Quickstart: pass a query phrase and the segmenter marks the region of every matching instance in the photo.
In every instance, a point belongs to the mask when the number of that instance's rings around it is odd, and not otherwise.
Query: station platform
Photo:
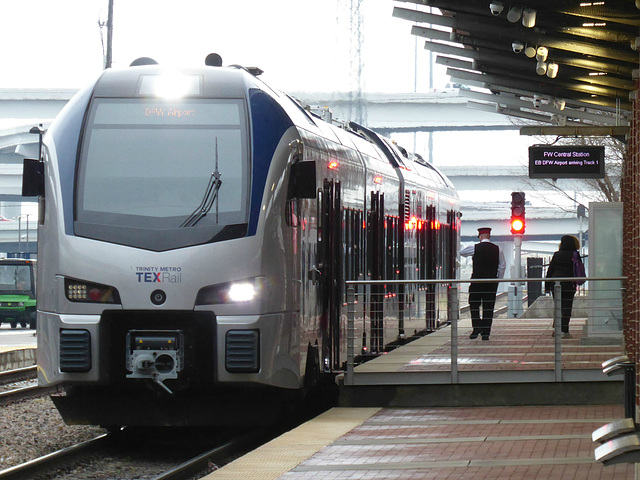
[[[0,347],[0,370],[7,370],[18,369],[35,365],[36,363],[36,349],[31,347],[22,348],[10,347]]]
[[[440,329],[367,362],[355,367],[351,385],[343,376],[339,377],[341,407],[394,407],[540,405],[617,404],[622,402],[624,397],[623,376],[607,376],[602,371],[602,362],[624,354],[624,349],[619,339],[588,336],[586,332],[586,318],[572,318],[570,326],[571,337],[556,339],[553,333],[553,320],[549,318],[508,318],[503,316],[494,319],[489,341],[468,338],[472,331],[470,319],[461,319],[458,324],[455,373],[452,364],[452,337],[450,325]]]
[[[7,324],[0,326],[0,370],[7,370],[28,367],[36,364],[36,345],[37,341],[34,330],[24,329],[10,329]]]
[[[208,480],[272,480],[368,479],[509,480],[554,479],[571,480],[635,480],[635,464],[603,465],[595,461],[592,432],[605,424],[623,417],[623,407],[618,405],[576,406],[546,407],[398,408],[335,408],[204,477]]]

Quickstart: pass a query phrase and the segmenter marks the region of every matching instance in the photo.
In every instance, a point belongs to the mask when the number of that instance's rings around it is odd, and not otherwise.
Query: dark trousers
[[[561,308],[561,329],[562,333],[569,333],[569,325],[570,319],[572,312],[572,308],[574,297],[576,292],[573,283],[569,282],[561,282],[561,300],[560,304]]]
[[[469,287],[469,310],[471,313],[471,324],[474,332],[484,336],[489,336],[491,333],[491,325],[493,322],[493,307],[496,302],[496,294],[498,287],[498,283],[472,283]],[[482,318],[480,318],[480,308],[482,305]]]

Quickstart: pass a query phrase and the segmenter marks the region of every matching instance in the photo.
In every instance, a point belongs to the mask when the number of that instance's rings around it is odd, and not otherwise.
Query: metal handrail
[[[539,281],[553,281],[566,282],[579,280],[592,281],[625,281],[629,278],[625,276],[615,277],[588,277],[553,277],[521,278],[469,279],[435,279],[413,280],[349,280],[345,282],[347,286],[352,285],[391,285],[398,284],[402,285],[419,284],[451,284],[474,283],[525,283]]]
[[[347,292],[347,363],[344,381],[345,385],[354,385],[355,335],[355,285],[415,285],[444,284],[451,285],[467,283],[511,283],[554,282],[554,318],[555,346],[554,373],[555,381],[562,382],[562,356],[561,333],[561,282],[573,282],[578,278],[586,282],[601,281],[618,281],[625,282],[628,278],[624,276],[614,276],[610,277],[568,277],[477,279],[441,279],[419,280],[346,280]],[[451,383],[458,383],[458,347],[457,336],[458,332],[457,321],[451,321]]]

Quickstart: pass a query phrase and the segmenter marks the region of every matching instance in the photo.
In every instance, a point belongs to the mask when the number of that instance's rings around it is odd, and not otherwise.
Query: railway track
[[[10,370],[2,371],[0,373],[0,385],[4,385],[21,381],[29,380],[37,378],[37,368],[34,364],[33,366]]]
[[[179,461],[174,458],[159,465],[150,465],[145,450],[173,450],[164,439],[155,444],[150,443],[155,434],[153,430],[140,436],[140,432],[131,433],[126,429],[119,432],[105,434],[92,439],[7,469],[0,471],[0,480],[23,480],[32,479],[39,475],[45,475],[49,478],[73,478],[77,475],[91,479],[91,471],[101,471],[108,468],[119,472],[117,477],[125,480],[129,478],[149,478],[156,480],[185,480],[212,471],[274,437],[273,431],[258,430],[224,440],[217,439],[209,441],[209,445],[203,453],[188,455],[182,454],[183,459]],[[131,445],[140,445],[140,438],[146,438],[143,449],[133,450]],[[197,443],[188,447],[194,451],[203,452],[202,444]],[[108,462],[108,466],[103,467],[101,462]],[[177,437],[175,443],[183,443]],[[126,460],[116,459],[123,456]]]
[[[91,440],[60,450],[13,467],[0,471],[0,480],[24,480],[33,479],[35,476],[55,471],[62,466],[67,465],[80,458],[83,458],[97,451],[110,441],[109,434],[105,434]]]
[[[36,365],[19,369],[4,371],[0,372],[0,405],[5,403],[22,400],[48,394],[57,390],[57,387],[41,387],[33,382],[37,375]]]
[[[251,450],[272,438],[273,436],[261,430],[238,437],[197,456],[160,475],[156,476],[153,480],[186,480],[201,472],[208,472],[212,466],[214,470],[234,459],[241,454]]]

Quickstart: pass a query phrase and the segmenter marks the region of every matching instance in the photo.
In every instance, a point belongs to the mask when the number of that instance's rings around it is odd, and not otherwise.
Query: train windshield
[[[92,101],[82,143],[77,182],[75,231],[78,235],[157,251],[238,237],[246,234],[248,210],[249,166],[247,147],[247,124],[243,100],[232,99],[200,100],[99,99]]]

